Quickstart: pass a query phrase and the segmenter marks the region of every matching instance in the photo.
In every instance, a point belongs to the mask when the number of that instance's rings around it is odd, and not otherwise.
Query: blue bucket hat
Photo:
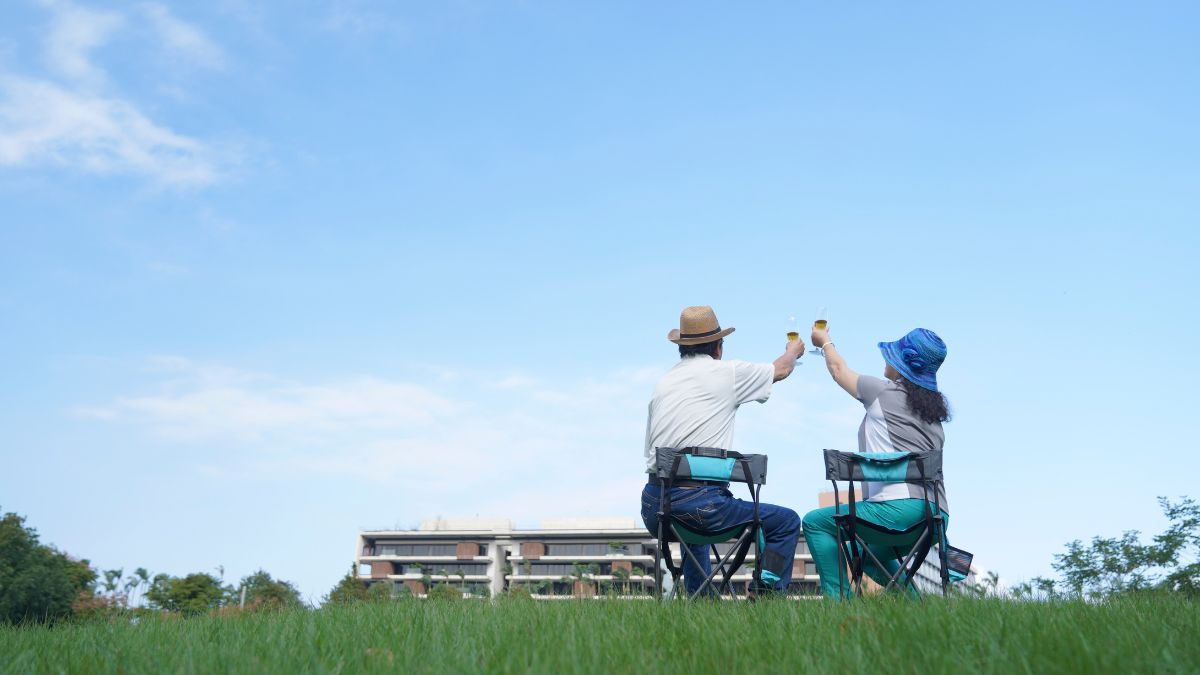
[[[916,328],[895,342],[878,342],[884,360],[902,375],[920,387],[937,392],[936,372],[946,357],[947,352],[946,345],[936,333],[927,329]]]

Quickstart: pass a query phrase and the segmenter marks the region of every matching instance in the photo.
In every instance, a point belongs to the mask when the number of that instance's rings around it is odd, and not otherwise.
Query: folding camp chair
[[[694,599],[715,586],[718,594],[728,593],[736,598],[737,594],[731,583],[732,578],[745,561],[751,545],[755,545],[753,580],[759,579],[765,543],[759,512],[759,492],[766,479],[767,455],[745,454],[717,448],[690,447],[682,449],[656,448],[656,474],[663,484],[658,514],[657,541],[655,564],[655,597],[662,598],[662,573],[660,561],[665,562],[673,581],[674,590],[680,588],[681,567],[689,563],[703,569],[688,545],[708,544],[718,561],[700,587],[690,597]],[[677,480],[747,483],[754,506],[752,519],[717,531],[700,528],[693,522],[681,519],[671,508],[671,490]],[[674,565],[670,547],[670,541],[680,542],[681,566]],[[716,543],[735,541],[723,557],[719,552]],[[720,583],[714,583],[718,573],[721,577]]]
[[[870,532],[870,544],[891,548],[899,567],[888,579],[885,590],[893,588],[902,583],[915,592],[916,573],[925,561],[933,545],[937,544],[940,567],[940,588],[945,595],[952,577],[962,578],[964,566],[969,572],[971,556],[968,552],[949,547],[945,535],[945,524],[940,497],[943,478],[941,451],[915,452],[857,453],[825,449],[824,455],[827,477],[833,485],[839,554],[839,592],[844,593],[848,570],[850,586],[861,596],[864,563],[867,558],[882,570],[887,569],[863,539],[860,532]],[[917,484],[923,489],[927,506],[923,520],[904,530],[895,530],[858,518],[854,484],[858,481]],[[837,481],[845,481],[849,484],[847,513],[842,513]]]

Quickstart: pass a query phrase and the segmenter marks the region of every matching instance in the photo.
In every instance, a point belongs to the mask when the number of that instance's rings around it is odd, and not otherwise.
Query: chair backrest
[[[729,482],[743,482],[758,485],[765,484],[767,469],[767,456],[762,454],[745,454],[717,448],[693,447],[678,449],[656,447],[656,476],[664,480],[703,480]]]
[[[827,479],[833,481],[864,481],[890,483],[908,482],[913,483],[943,481],[942,451],[861,453],[825,449],[824,454]]]

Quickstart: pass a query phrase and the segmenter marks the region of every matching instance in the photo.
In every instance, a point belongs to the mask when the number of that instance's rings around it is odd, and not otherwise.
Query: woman
[[[946,346],[936,333],[919,327],[896,341],[877,343],[885,362],[884,379],[858,374],[850,369],[825,330],[813,330],[811,340],[813,345],[824,349],[827,367],[835,382],[864,405],[866,413],[858,433],[859,452],[899,452],[942,450],[944,440],[942,424],[950,419],[946,398],[937,389],[936,372],[946,357]],[[922,488],[902,483],[868,483],[864,483],[863,500],[856,507],[858,518],[895,530],[907,529],[924,519],[927,506]],[[803,532],[818,570],[822,591],[826,597],[839,597],[839,559],[834,518],[835,506],[809,512],[803,519]],[[894,548],[872,545],[869,532],[858,533],[889,570],[881,570],[866,557],[864,570],[882,586],[898,568]],[[947,527],[949,518],[944,487],[938,486],[938,497]],[[849,596],[849,584],[842,591]]]

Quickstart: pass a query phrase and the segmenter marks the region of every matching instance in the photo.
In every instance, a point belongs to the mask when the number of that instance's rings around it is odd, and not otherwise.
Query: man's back
[[[645,451],[647,471],[653,472],[654,448],[699,446],[732,449],[736,409],[743,403],[750,401],[764,402],[769,397],[775,369],[771,364],[759,364],[742,361],[722,361],[706,355],[692,355],[684,358],[658,381],[649,405]]]

